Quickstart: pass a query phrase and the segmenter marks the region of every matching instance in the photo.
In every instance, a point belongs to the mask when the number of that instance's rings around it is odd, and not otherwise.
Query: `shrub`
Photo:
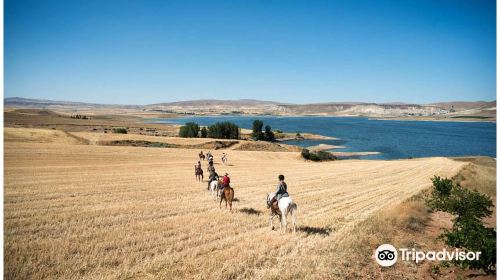
[[[206,127],[204,127],[202,128],[200,133],[202,138],[206,138],[208,136],[208,132]]]
[[[447,230],[439,237],[444,240],[447,245],[466,250],[466,251],[481,252],[479,260],[458,260],[453,262],[463,267],[467,267],[473,269],[482,269],[487,273],[493,273],[496,261],[496,232],[494,228],[488,228],[483,225],[482,219],[491,215],[492,211],[493,203],[491,199],[485,195],[480,193],[476,190],[472,191],[459,185],[455,185],[448,179],[435,176],[432,180],[434,188],[427,203],[430,208],[434,210],[444,211],[454,215],[452,231]]]
[[[255,140],[262,140],[264,139],[264,135],[262,132],[263,122],[260,120],[254,120],[252,127],[252,138]]]
[[[127,134],[127,129],[125,128],[114,128],[112,129],[113,133],[122,134]]]
[[[199,136],[198,135],[200,129],[198,124],[193,122],[189,122],[182,126],[180,127],[179,134],[180,137],[190,138],[194,138]]]
[[[208,127],[208,137],[212,138],[225,139],[239,139],[239,128],[236,124],[229,122],[219,122]]]
[[[326,161],[335,160],[338,158],[337,157],[328,152],[323,151],[313,152],[312,152],[307,149],[303,149],[301,153],[301,155],[304,159],[308,160],[317,161]]]
[[[265,127],[265,134],[264,132],[265,140],[267,141],[274,142],[275,140],[275,136],[271,129],[271,126],[267,125]]]

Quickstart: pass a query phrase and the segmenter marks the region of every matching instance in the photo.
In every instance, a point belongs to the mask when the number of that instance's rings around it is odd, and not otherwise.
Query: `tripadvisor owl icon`
[[[377,263],[382,266],[386,267],[391,266],[395,264],[397,260],[397,251],[395,247],[389,244],[383,244],[378,247],[375,252],[375,258]]]

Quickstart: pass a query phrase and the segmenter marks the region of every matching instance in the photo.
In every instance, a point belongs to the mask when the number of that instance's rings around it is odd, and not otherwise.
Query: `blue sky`
[[[246,98],[298,103],[345,101],[425,103],[456,100],[496,100],[496,9],[494,0],[428,0],[372,1],[351,0],[341,1],[234,1],[75,0],[67,1],[44,0],[5,0],[5,96],[120,104],[142,104],[197,99],[241,99]]]

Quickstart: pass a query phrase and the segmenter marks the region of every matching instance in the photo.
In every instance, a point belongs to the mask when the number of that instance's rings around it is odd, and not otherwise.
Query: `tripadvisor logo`
[[[390,244],[382,244],[375,250],[375,254],[374,256],[377,263],[382,266],[387,267],[394,265],[398,259],[398,254],[401,260],[406,261],[411,261],[417,263],[421,262],[425,260],[430,261],[450,261],[454,260],[458,261],[469,260],[471,261],[480,259],[481,252],[466,252],[456,249],[453,251],[449,251],[445,249],[438,251],[428,251],[426,252],[417,250],[414,248],[410,249],[406,248],[401,248],[398,250]]]
[[[378,247],[375,252],[375,258],[377,263],[382,266],[386,267],[391,266],[395,264],[397,260],[397,251],[394,246],[393,246],[389,244],[383,244]]]

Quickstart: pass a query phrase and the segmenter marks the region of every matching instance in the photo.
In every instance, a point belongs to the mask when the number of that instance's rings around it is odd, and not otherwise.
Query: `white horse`
[[[213,181],[210,184],[210,191],[213,197],[216,202],[219,197],[220,197],[219,185],[218,184],[218,179]]]
[[[293,233],[297,232],[296,231],[296,219],[297,207],[296,203],[294,203],[290,197],[282,197],[278,202],[278,206],[281,213],[276,214],[271,208],[271,215],[270,220],[271,230],[274,230],[273,224],[273,220],[275,216],[280,216],[280,229],[282,232],[286,232],[287,226],[287,214],[291,214],[292,221],[293,227]],[[266,198],[267,202],[267,206],[269,203],[272,199],[274,197],[274,193],[268,193]],[[284,229],[282,228],[284,224]]]

